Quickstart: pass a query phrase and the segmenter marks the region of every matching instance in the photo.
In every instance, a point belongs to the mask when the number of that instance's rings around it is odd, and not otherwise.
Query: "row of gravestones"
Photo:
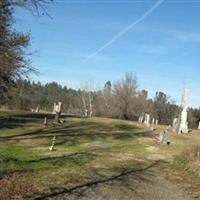
[[[178,118],[174,118],[174,119],[172,123],[172,128],[173,132],[180,134],[184,133],[188,133],[189,132],[187,119],[188,115],[188,89],[185,87],[183,92],[181,106],[181,111]],[[153,118],[151,124],[150,121],[150,115],[145,113],[146,114],[142,114],[139,118],[139,122],[141,123],[144,122],[144,123],[147,127],[151,127],[149,126],[154,125],[155,122],[156,126],[158,124],[158,120],[154,121],[156,120]],[[200,129],[200,121],[199,124],[198,129]]]
[[[61,108],[62,102],[57,102],[59,103],[54,103],[54,105],[53,109],[52,114],[61,113]],[[93,111],[92,113],[92,108],[90,111],[87,109],[85,109],[84,112],[84,116],[87,117],[92,117]],[[31,113],[32,112],[38,113],[40,110],[40,106],[37,106],[36,109],[31,109]]]
[[[155,125],[157,126],[158,124],[158,119],[152,118],[152,121],[150,115],[151,114],[144,113],[146,114],[142,113],[138,120],[139,123],[144,123],[147,127],[151,127]]]

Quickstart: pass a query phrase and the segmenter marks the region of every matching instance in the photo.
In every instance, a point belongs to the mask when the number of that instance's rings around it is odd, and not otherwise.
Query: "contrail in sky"
[[[92,58],[98,54],[113,43],[122,36],[130,30],[135,26],[142,21],[147,17],[158,7],[164,2],[164,0],[160,0],[158,1],[148,10],[139,18],[135,21],[123,29],[118,33],[109,41],[106,43],[101,47],[93,53],[88,56],[85,60],[86,61]]]

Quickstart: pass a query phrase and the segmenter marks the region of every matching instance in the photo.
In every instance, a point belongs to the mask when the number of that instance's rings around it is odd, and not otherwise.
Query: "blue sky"
[[[200,75],[200,1],[188,0],[166,0],[159,5],[155,10],[110,45],[97,54],[90,58],[91,55],[104,45],[125,28],[139,19],[151,8],[155,5],[157,1],[115,0],[56,0],[53,4],[48,7],[48,13],[52,16],[52,20],[46,16],[39,17],[33,17],[29,12],[19,9],[15,12],[16,18],[16,22],[15,27],[20,31],[30,31],[32,36],[31,46],[29,51],[34,52],[32,57],[33,65],[40,70],[40,76],[32,76],[32,80],[38,80],[43,83],[55,81],[68,87],[77,88],[85,81],[92,81],[97,88],[101,88],[107,80],[114,81],[120,79],[127,72],[133,72],[138,78],[139,88],[149,90],[149,97],[153,97],[156,91],[162,91],[169,95],[178,103],[180,102],[182,90],[185,82],[189,89],[189,101],[190,106],[200,107],[200,87],[199,87]]]

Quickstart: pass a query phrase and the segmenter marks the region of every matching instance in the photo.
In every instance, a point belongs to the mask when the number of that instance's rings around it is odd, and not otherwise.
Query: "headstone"
[[[38,105],[37,108],[35,110],[36,113],[38,113],[40,109],[40,107]]]
[[[169,131],[165,130],[164,131],[160,133],[160,138],[159,139],[161,143],[166,144],[168,143],[168,132]]]
[[[147,122],[147,114],[145,112],[144,117],[144,124],[148,123]]]
[[[144,114],[142,113],[139,117],[139,121],[138,119],[139,123],[142,123],[144,119]]]
[[[179,134],[184,133],[188,133],[188,125],[187,118],[188,102],[188,90],[185,86],[182,98],[181,109],[180,118],[178,132]]]
[[[88,110],[86,108],[84,111],[84,116],[87,117],[88,115]]]
[[[89,117],[91,118],[93,113],[93,109],[92,102],[91,95],[89,95]]]
[[[56,137],[54,136],[53,138],[51,147],[49,149],[50,151],[54,151],[55,149],[54,145],[55,146]]]
[[[52,114],[56,114],[56,103],[54,101],[54,105]]]
[[[155,122],[156,126],[158,126],[158,120],[157,118]]]
[[[62,109],[62,102],[58,102],[58,104],[56,104],[55,109],[55,113],[56,111],[55,116],[55,121],[56,123],[60,123],[60,117]]]
[[[155,118],[153,118],[152,121],[151,125],[152,123],[152,126],[155,125]]]
[[[91,118],[93,113],[92,108],[92,106],[91,106],[89,114],[90,119]]]
[[[145,119],[144,124],[148,127],[150,127],[150,114],[145,113]]]
[[[144,114],[142,112],[141,119],[141,124],[144,120]]]
[[[200,120],[199,122],[198,129],[200,129]]]
[[[47,121],[47,117],[45,117],[44,120],[44,125],[46,128],[48,124]]]
[[[174,118],[173,121],[172,126],[172,130],[173,132],[177,132],[178,130],[178,118]]]
[[[166,129],[163,133],[163,137],[162,140],[163,138],[162,143],[167,144],[168,140],[168,131]]]

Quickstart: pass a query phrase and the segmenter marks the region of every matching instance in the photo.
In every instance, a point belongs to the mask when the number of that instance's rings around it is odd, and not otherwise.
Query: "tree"
[[[31,64],[30,60],[28,59],[28,55],[26,51],[30,41],[30,33],[24,33],[18,32],[12,28],[14,21],[13,12],[16,6],[25,7],[23,8],[29,9],[32,13],[36,12],[39,13],[40,11],[45,12],[44,5],[49,1],[45,0],[1,0],[0,3],[0,92],[1,98],[6,98],[10,87],[13,86],[16,80],[23,77],[28,77],[29,73],[35,71],[35,70]]]
[[[178,116],[179,110],[178,106],[174,104],[169,102],[169,96],[168,96],[164,93],[160,91],[158,93],[157,91],[154,99],[153,108],[152,112],[153,116],[157,118],[161,124],[172,124],[173,118]]]
[[[114,98],[115,100],[113,109],[116,116],[123,119],[129,119],[133,118],[134,114],[134,108],[135,100],[137,96],[137,92],[136,90],[138,86],[137,85],[137,78],[131,73],[126,73],[124,78],[121,80],[115,83],[114,84],[113,92],[114,94]]]

